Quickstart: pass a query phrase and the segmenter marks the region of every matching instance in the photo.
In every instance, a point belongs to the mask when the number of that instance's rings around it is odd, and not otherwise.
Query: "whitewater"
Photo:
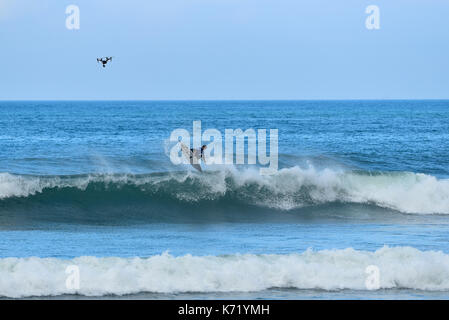
[[[0,258],[0,296],[16,298],[73,294],[89,296],[122,295],[141,293],[232,292],[247,292],[267,290],[271,288],[298,289],[317,289],[330,291],[345,290],[367,290],[367,266],[378,266],[380,273],[380,283],[378,289],[408,289],[434,291],[449,290],[449,254],[433,251],[421,251],[408,247],[384,247],[373,252],[359,251],[353,249],[316,251],[308,250],[302,253],[285,255],[271,254],[238,254],[218,256],[196,256],[188,255],[175,257],[167,253],[146,258],[92,257],[80,257],[69,260],[31,257],[27,258]],[[67,284],[69,266],[79,267],[79,288],[70,288]]]
[[[183,202],[216,201],[227,197],[233,201],[281,210],[290,210],[303,207],[336,202],[370,204],[412,214],[449,214],[449,179],[439,179],[433,176],[419,173],[403,172],[390,173],[386,172],[351,172],[329,169],[318,170],[313,167],[304,168],[296,167],[285,168],[270,176],[262,176],[254,169],[238,170],[234,168],[200,174],[192,171],[159,173],[144,175],[118,174],[94,174],[71,176],[29,176],[0,173],[0,200],[16,197],[31,197],[40,193],[77,189],[86,193],[90,191],[117,192],[124,188],[131,188],[150,197],[166,197]]]

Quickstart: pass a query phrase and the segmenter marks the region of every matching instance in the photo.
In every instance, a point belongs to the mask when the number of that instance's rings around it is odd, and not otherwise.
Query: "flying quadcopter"
[[[103,58],[97,58],[97,62],[101,62],[103,66],[103,68],[105,68],[107,63],[110,61],[112,61],[112,57],[105,57]]]

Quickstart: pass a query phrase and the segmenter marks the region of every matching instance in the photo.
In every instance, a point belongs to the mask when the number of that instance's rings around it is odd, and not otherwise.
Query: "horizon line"
[[[250,99],[244,98],[242,99],[0,99],[0,102],[35,102],[39,101],[46,102],[59,102],[78,101],[82,102],[99,101],[99,102],[103,101],[114,102],[114,101],[121,102],[165,102],[180,101],[178,102],[196,101],[200,102],[202,101],[206,102],[219,101],[229,102],[244,101],[444,101],[449,100],[449,98],[350,98],[346,99],[340,98],[307,99]]]

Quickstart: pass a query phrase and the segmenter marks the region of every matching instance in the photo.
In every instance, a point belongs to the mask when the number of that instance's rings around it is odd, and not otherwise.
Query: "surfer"
[[[190,150],[190,160],[193,160],[194,155],[197,159],[203,159],[201,160],[205,161],[204,155],[204,151],[207,147],[207,145],[203,145],[200,149],[196,150],[192,148]]]
[[[204,154],[204,150],[208,147],[204,144],[201,148],[197,149],[190,148],[180,141],[179,141],[183,155],[184,155],[185,159],[189,161],[189,162],[192,166],[194,168],[200,172],[202,172],[202,170],[201,166],[198,162],[200,161],[198,160],[203,160],[204,163],[206,163],[205,155]]]

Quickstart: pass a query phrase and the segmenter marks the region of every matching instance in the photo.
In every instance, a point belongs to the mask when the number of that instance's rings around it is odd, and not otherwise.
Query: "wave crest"
[[[236,202],[282,210],[290,210],[302,207],[335,202],[349,203],[370,204],[407,213],[432,214],[449,214],[449,179],[439,179],[429,175],[405,172],[401,173],[375,173],[334,170],[330,169],[318,170],[312,167],[306,168],[292,167],[279,170],[276,174],[269,176],[260,176],[257,170],[247,169],[243,170],[229,169],[198,174],[190,171],[157,173],[142,175],[118,174],[98,174],[71,176],[29,176],[4,173],[0,174],[0,200],[15,197],[27,197],[48,192],[63,192],[69,189],[74,189],[84,192],[119,192],[128,188],[151,197],[168,198],[183,202],[197,203],[203,201],[214,201],[226,198]]]
[[[384,247],[374,252],[358,251],[353,249],[316,251],[308,250],[300,254],[265,254],[261,255],[247,254],[237,254],[221,256],[194,256],[188,255],[176,257],[166,253],[146,258],[126,258],[110,257],[106,258],[88,257],[80,257],[70,260],[64,260],[53,258],[8,258],[0,259],[0,296],[11,297],[47,296],[67,294],[77,294],[91,296],[135,294],[145,292],[158,293],[205,292],[252,292],[275,288],[317,289],[328,290],[367,290],[367,267],[373,265],[379,267],[379,289],[412,289],[434,291],[449,290],[449,255],[433,251],[422,251],[409,247]],[[67,266],[77,266],[79,271],[79,289],[67,289],[66,282],[69,276],[66,272]]]

